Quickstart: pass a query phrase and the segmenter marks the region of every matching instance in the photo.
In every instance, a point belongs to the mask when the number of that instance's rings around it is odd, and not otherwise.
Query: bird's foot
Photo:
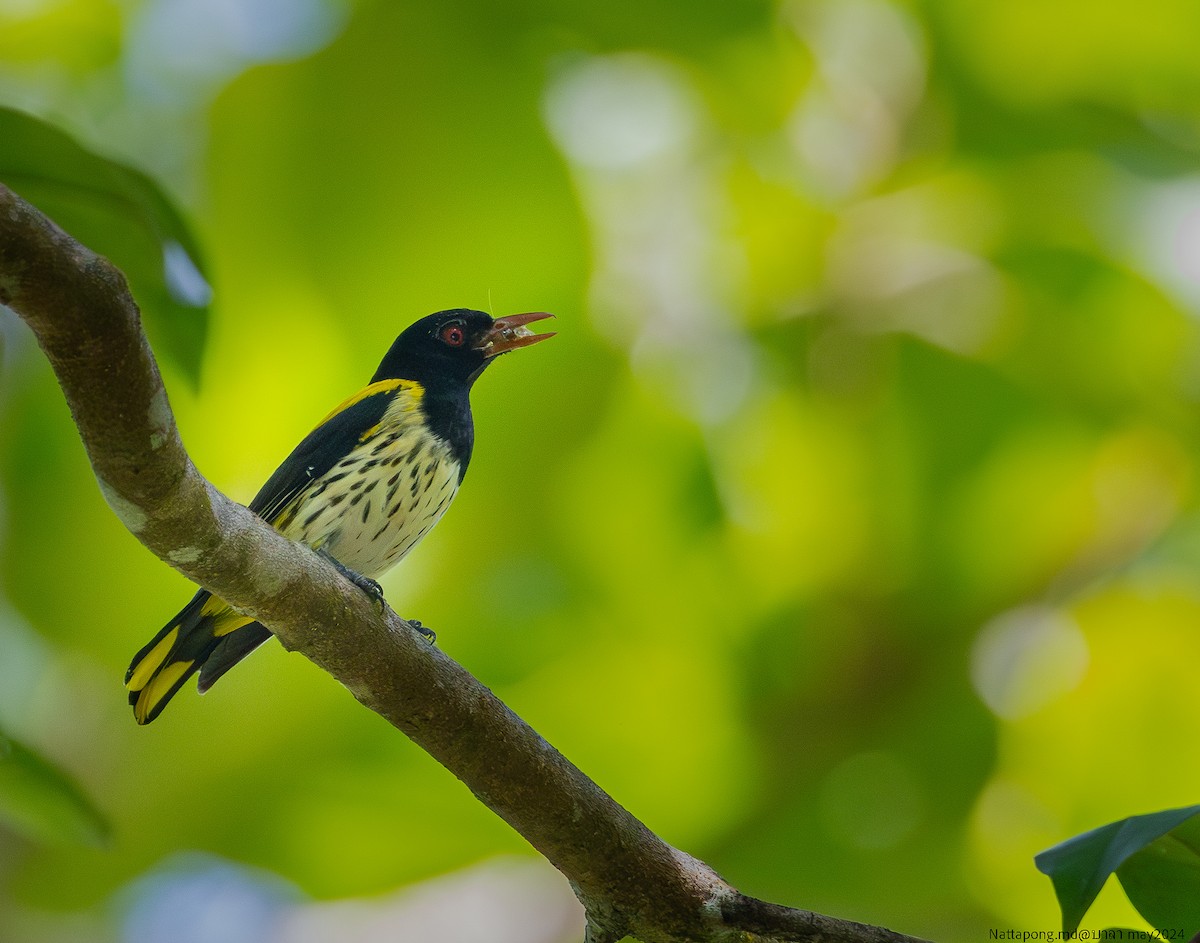
[[[316,552],[332,564],[339,572],[367,595],[378,609],[382,612],[384,605],[383,591],[379,583],[373,579],[366,577],[347,567],[326,550],[322,549]]]
[[[422,624],[419,620],[410,619],[406,620],[417,632],[421,634],[430,645],[436,644],[436,632]]]

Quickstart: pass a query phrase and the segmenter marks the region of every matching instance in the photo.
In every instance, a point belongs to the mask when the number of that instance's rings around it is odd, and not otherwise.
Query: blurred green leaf
[[[142,311],[152,340],[196,385],[206,336],[211,292],[198,246],[182,216],[154,181],[139,171],[91,152],[62,130],[25,113],[0,106],[0,179],[42,210],[78,240],[108,258],[125,272]]]
[[[1183,931],[1190,939],[1200,928],[1200,818],[1192,817],[1129,857],[1116,873],[1127,895],[1142,916],[1155,928]]]
[[[1074,931],[1111,874],[1121,869],[1120,878],[1128,893],[1127,872],[1144,901],[1151,905],[1155,914],[1166,913],[1164,896],[1146,886],[1148,880],[1170,876],[1172,891],[1177,892],[1186,882],[1191,900],[1200,900],[1200,873],[1193,850],[1197,833],[1195,825],[1188,831],[1188,843],[1169,843],[1189,849],[1185,856],[1173,848],[1170,857],[1158,849],[1127,871],[1123,866],[1200,813],[1200,805],[1182,808],[1127,818],[1076,836],[1037,855],[1035,861],[1038,869],[1051,878],[1062,912],[1064,933]],[[1159,927],[1178,926],[1180,919],[1157,923],[1130,893],[1130,899],[1146,918]]]
[[[0,733],[0,818],[35,840],[58,843],[100,845],[106,840],[109,828],[103,816],[68,775],[27,747]]]

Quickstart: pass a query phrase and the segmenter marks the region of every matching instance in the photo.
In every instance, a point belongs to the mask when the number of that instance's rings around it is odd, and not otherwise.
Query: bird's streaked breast
[[[406,397],[397,395],[376,427],[366,430],[353,450],[304,490],[276,522],[277,529],[290,538],[327,551],[346,567],[367,577],[376,578],[398,563],[432,528],[448,508],[459,487],[460,467],[446,443],[428,430],[421,411]]]

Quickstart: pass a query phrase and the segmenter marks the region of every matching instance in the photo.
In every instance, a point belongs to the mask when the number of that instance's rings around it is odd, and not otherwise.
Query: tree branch
[[[759,939],[819,943],[913,943],[903,934],[754,900],[741,894],[701,862],[667,845],[584,775],[465,670],[389,610],[378,612],[361,591],[308,549],[288,541],[246,509],[223,496],[197,472],[182,444],[161,378],[123,275],[0,183],[0,299],[29,325],[56,373],[106,501],[129,530],[158,557],[268,627],[287,649],[301,652],[344,684],[361,703],[378,713],[443,764],[566,876],[588,914],[589,940],[607,943],[628,934],[649,943]]]

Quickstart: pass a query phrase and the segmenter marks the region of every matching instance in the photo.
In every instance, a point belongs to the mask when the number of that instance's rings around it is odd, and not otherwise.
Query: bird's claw
[[[436,632],[425,626],[418,620],[406,620],[417,632],[421,634],[430,645],[436,644]]]
[[[365,577],[358,574],[352,574],[351,579],[368,597],[376,608],[382,613],[385,603],[382,588],[378,582],[370,578]]]
[[[366,594],[378,610],[382,612],[384,607],[384,598],[382,588],[376,580],[364,576],[347,567],[326,550],[322,549],[317,552],[335,567],[345,577]]]

